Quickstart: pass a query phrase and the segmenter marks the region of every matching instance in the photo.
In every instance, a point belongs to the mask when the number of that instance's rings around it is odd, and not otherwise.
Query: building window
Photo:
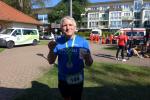
[[[136,11],[140,11],[142,7],[142,0],[137,0],[135,1],[134,2],[134,10]]]

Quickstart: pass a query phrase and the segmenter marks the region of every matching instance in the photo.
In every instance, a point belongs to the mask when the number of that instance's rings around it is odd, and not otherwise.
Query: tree
[[[36,5],[42,7],[40,8],[44,8],[45,7],[45,3],[43,2],[48,1],[49,2],[52,0],[3,0],[4,2],[17,9],[27,14],[32,15],[31,9],[32,11],[32,5]]]
[[[29,0],[4,0],[2,1],[13,7],[27,14],[30,14],[31,12],[31,1]]]
[[[60,3],[53,8],[51,13],[49,13],[49,20],[52,24],[54,22],[59,23],[60,19],[64,16],[68,15],[69,9],[68,10],[69,6],[69,0],[62,0]],[[73,7],[73,16],[77,22],[80,22],[81,18],[81,14],[86,10],[84,10],[86,5],[88,4],[88,0],[74,0],[72,4],[74,5],[72,5]]]

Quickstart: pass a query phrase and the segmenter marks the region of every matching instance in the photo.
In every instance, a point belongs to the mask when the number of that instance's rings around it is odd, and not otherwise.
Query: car
[[[55,37],[53,33],[47,34],[49,33],[43,35],[42,34],[41,39],[50,40],[55,39]]]

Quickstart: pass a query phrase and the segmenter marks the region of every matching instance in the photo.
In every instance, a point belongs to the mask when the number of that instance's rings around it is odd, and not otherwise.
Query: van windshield
[[[92,31],[92,34],[99,34],[98,31]]]
[[[126,34],[129,36],[144,36],[144,32],[127,32]]]
[[[7,29],[5,30],[4,30],[0,33],[3,34],[7,34],[7,35],[11,34],[11,32],[15,29]]]

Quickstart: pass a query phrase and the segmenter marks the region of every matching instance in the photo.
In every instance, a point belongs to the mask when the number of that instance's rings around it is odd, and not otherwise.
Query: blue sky
[[[49,1],[51,2],[47,2],[48,1],[48,0],[46,0],[46,2],[47,3],[45,3],[47,7],[50,7],[54,6],[62,0],[49,0]],[[112,1],[116,1],[114,0],[90,0],[88,1],[92,3],[99,2],[103,2]],[[38,6],[34,7],[34,8],[38,8],[36,7]]]
[[[112,1],[116,1],[114,0],[87,0],[92,3],[99,2],[101,2]],[[62,0],[52,0],[51,3],[52,6],[56,5],[57,3],[61,1]]]
[[[91,3],[100,2],[113,1],[117,1],[115,0],[89,0]]]

